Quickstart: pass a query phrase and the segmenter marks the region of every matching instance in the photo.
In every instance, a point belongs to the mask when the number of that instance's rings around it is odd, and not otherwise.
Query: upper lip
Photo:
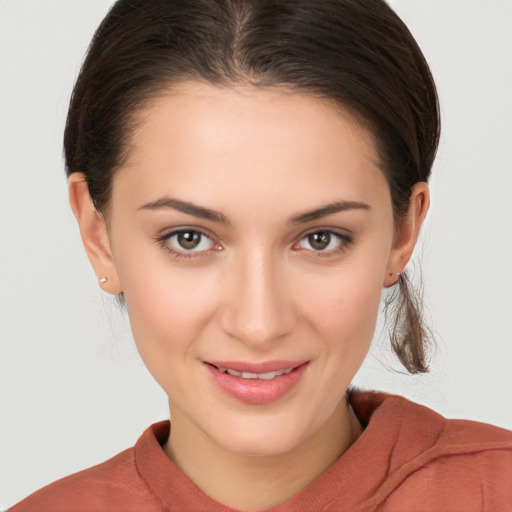
[[[294,369],[310,361],[307,360],[295,361],[287,360],[289,361],[270,361],[257,363],[237,361],[213,361],[209,360],[204,362],[219,368],[230,369],[235,371],[259,374],[272,372],[276,372],[281,370]]]

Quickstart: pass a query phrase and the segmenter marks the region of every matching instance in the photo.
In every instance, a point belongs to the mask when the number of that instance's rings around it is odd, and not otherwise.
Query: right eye
[[[204,234],[197,231],[187,230],[189,231],[181,231],[172,235],[168,238],[168,242],[181,250],[189,252],[198,252],[210,249],[213,245],[213,241]]]
[[[209,236],[200,231],[191,229],[180,229],[167,234],[159,239],[161,246],[174,256],[178,258],[181,257],[185,258],[214,249],[218,247]]]

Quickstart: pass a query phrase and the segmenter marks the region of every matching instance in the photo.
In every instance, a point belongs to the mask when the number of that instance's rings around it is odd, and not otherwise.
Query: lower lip
[[[298,383],[304,374],[308,365],[307,362],[294,369],[290,373],[276,377],[270,380],[256,379],[246,379],[228,374],[222,372],[212,365],[204,363],[216,384],[225,392],[235,398],[246,403],[253,404],[267,404],[277,400],[289,393]]]

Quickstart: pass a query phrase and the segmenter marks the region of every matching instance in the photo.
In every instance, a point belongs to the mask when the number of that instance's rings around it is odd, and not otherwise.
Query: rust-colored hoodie
[[[358,440],[328,469],[295,497],[272,510],[276,512],[363,511],[458,511],[462,512],[481,511],[505,512],[512,511],[512,432],[485,424],[462,420],[448,420],[429,409],[397,396],[357,391],[351,397],[351,403],[365,430]],[[161,447],[168,437],[169,421],[152,425],[145,431],[134,447],[101,464],[58,481],[33,494],[12,508],[11,512],[150,512],[162,511],[185,512],[229,512],[233,511],[208,497],[172,463]]]

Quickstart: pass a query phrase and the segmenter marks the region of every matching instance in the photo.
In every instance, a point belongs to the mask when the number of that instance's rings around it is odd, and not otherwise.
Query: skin
[[[204,492],[221,503],[243,510],[259,510],[276,506],[298,493],[335,461],[360,436],[361,428],[344,395],[369,349],[375,326],[382,288],[393,285],[410,258],[430,200],[427,184],[418,183],[412,192],[408,216],[397,227],[394,223],[390,192],[370,135],[346,112],[326,100],[284,90],[247,87],[220,88],[190,81],[172,89],[145,108],[131,137],[127,161],[115,176],[108,219],[95,212],[81,173],[72,174],[69,181],[70,199],[90,261],[99,277],[108,276],[101,288],[112,294],[124,293],[135,341],[145,364],[169,397],[173,431],[164,448],[169,456]],[[280,360],[309,361],[305,374],[292,391],[270,404],[247,404],[228,395],[212,381],[203,361],[211,360],[262,362]],[[205,219],[164,204],[169,198],[216,211],[223,219]],[[207,234],[193,252],[182,247],[172,232],[182,227]],[[300,215],[339,201],[357,203],[358,207],[323,215],[297,220]],[[308,234],[333,231],[328,246],[314,245]]]

